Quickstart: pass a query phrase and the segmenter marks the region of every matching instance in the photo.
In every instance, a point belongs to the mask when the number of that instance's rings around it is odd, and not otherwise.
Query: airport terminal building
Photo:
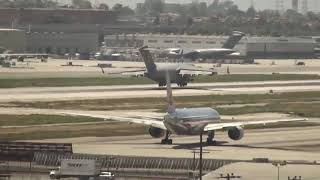
[[[0,29],[0,48],[6,50],[10,50],[14,52],[24,52],[26,48],[26,35],[24,31],[23,30],[13,29]]]
[[[147,46],[160,49],[169,48],[175,48],[175,47],[187,49],[204,48],[216,48],[221,47],[224,42],[227,38],[223,36],[205,36],[197,35],[193,36],[189,35],[157,34],[123,34],[119,35],[105,35],[105,43],[107,47],[136,47]]]
[[[244,37],[235,48],[242,55],[260,59],[277,58],[314,58],[315,56],[316,41],[310,37],[303,38],[295,37]],[[158,49],[175,48],[181,48],[185,50],[188,50],[204,48],[221,48],[228,37],[226,36],[206,36],[196,35],[194,36],[188,35],[144,34],[123,34],[119,35],[105,35],[105,43],[107,47],[121,47],[125,48],[130,47],[138,47],[147,46]]]
[[[27,44],[26,48],[27,52],[38,53],[44,53],[60,55],[68,54],[83,53],[90,53],[98,51],[99,47],[98,34],[96,33],[74,33],[52,32],[44,32],[40,33],[36,32],[26,33]]]

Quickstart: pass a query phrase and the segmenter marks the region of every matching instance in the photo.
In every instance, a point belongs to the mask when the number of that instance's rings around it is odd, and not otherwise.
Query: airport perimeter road
[[[219,146],[208,146],[204,147],[204,151],[209,153],[204,154],[204,158],[225,159],[253,160],[251,158],[268,158],[272,160],[310,160],[308,161],[320,160],[320,139],[318,135],[320,134],[320,127],[303,127],[299,128],[284,128],[257,130],[246,130],[244,138],[239,141],[232,141],[227,136],[227,132],[218,132],[216,136]],[[73,143],[73,148],[75,153],[86,153],[118,155],[161,157],[172,157],[177,158],[181,157],[188,158],[193,158],[192,150],[199,149],[199,136],[178,136],[180,137],[173,136],[174,145],[164,145],[160,144],[160,139],[154,139],[147,135],[143,135],[141,136],[107,137],[103,138],[92,137],[67,139],[46,140],[49,142],[64,142]],[[45,139],[40,142],[46,141]]]
[[[22,102],[39,101],[55,101],[72,100],[95,99],[110,99],[133,98],[160,97],[165,97],[165,88],[158,88],[157,85],[131,85],[129,86],[101,86],[69,87],[50,87],[16,88],[0,89],[0,102],[7,102],[18,101]],[[262,94],[269,93],[271,89],[274,93],[291,92],[320,91],[320,80],[308,80],[304,81],[277,81],[255,82],[218,83],[208,83],[190,84],[190,86],[186,88],[174,88],[174,96],[195,96],[199,95],[230,94]]]

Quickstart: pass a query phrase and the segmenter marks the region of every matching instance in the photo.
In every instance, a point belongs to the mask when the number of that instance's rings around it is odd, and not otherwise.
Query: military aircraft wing
[[[178,67],[177,72],[179,72],[179,74],[189,74],[193,75],[198,74],[208,74],[213,75],[217,74],[217,71],[212,69],[206,69],[194,67],[187,68],[183,67],[184,68],[179,68]]]
[[[147,71],[143,69],[139,69],[141,70],[133,70],[123,71],[117,72],[107,73],[110,74],[116,74],[129,73],[139,72],[143,73]]]
[[[128,70],[116,72],[106,73],[109,74],[116,74],[131,73],[136,73],[141,72],[141,74],[145,74],[143,73],[147,72],[146,69],[138,69],[134,70]],[[105,74],[105,70],[101,67],[102,73]]]
[[[142,118],[135,118],[123,117],[119,117],[103,115],[86,113],[77,113],[65,112],[61,114],[72,116],[80,116],[96,118],[107,120],[123,122],[127,122],[132,123],[141,124],[158,128],[165,130],[166,130],[166,128],[163,122],[163,121],[154,120],[150,119]]]
[[[205,126],[204,131],[210,131],[222,129],[226,129],[236,127],[242,127],[248,125],[263,125],[275,123],[286,122],[294,122],[301,121],[305,121],[308,119],[298,118],[296,119],[284,119],[272,120],[254,121],[235,122],[225,123],[217,123],[207,124],[209,125]]]
[[[180,67],[182,68],[178,68],[178,70],[183,71],[193,71],[208,72],[215,73],[216,71],[217,70],[209,69],[194,67]]]

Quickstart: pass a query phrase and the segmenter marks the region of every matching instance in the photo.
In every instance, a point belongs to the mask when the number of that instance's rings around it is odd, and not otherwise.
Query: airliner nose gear
[[[208,135],[207,142],[208,145],[215,145],[216,143],[215,139],[214,141],[215,131],[208,131]]]

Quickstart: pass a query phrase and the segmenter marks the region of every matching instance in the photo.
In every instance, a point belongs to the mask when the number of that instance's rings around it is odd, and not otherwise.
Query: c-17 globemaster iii
[[[229,38],[226,41],[221,48],[199,48],[190,50],[179,48],[169,48],[164,51],[163,55],[171,58],[178,59],[182,58],[185,59],[190,59],[194,61],[198,59],[206,60],[207,59],[222,59],[237,58],[241,58],[240,53],[235,50],[234,48],[245,35],[245,34],[239,31],[233,31]]]
[[[257,121],[228,122],[222,122],[219,113],[214,109],[209,107],[191,108],[176,108],[173,102],[172,91],[170,80],[170,74],[166,72],[167,88],[167,100],[168,106],[167,111],[163,118],[164,119],[145,117],[134,118],[126,117],[115,117],[103,115],[84,113],[63,113],[65,114],[75,116],[83,116],[106,119],[118,121],[124,121],[132,123],[145,124],[143,125],[149,126],[149,133],[152,137],[157,138],[163,137],[161,144],[172,144],[172,139],[170,139],[170,135],[173,134],[189,136],[192,135],[199,135],[205,132],[208,134],[207,143],[210,144],[215,144],[214,137],[216,130],[226,130],[230,139],[235,140],[239,140],[243,138],[244,134],[244,126],[251,125],[263,125],[272,123],[304,121],[308,119],[299,118],[267,120]]]
[[[166,74],[168,73],[170,77],[170,81],[168,82],[175,83],[181,87],[187,86],[188,82],[191,82],[193,79],[193,75],[197,72],[209,73],[211,75],[218,73],[215,70],[199,68],[188,64],[175,63],[171,63],[157,64],[155,63],[153,58],[148,47],[146,46],[139,49],[141,55],[144,61],[146,68],[146,69],[135,70],[131,70],[119,72],[116,74],[120,73],[141,72],[146,77],[154,81],[158,82],[158,83],[160,87],[165,86],[166,86],[167,82],[166,81]]]

